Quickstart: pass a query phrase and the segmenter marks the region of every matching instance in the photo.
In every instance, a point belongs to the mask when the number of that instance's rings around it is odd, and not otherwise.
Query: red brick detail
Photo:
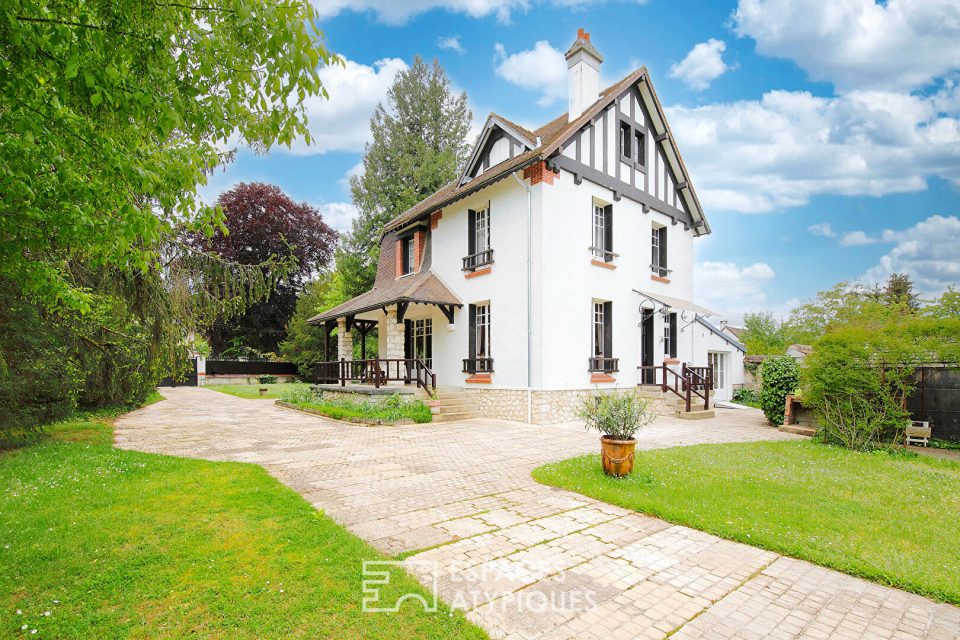
[[[473,278],[488,274],[492,272],[492,267],[487,267],[471,272],[467,273],[463,276],[467,279]]]
[[[529,179],[532,186],[541,182],[548,184],[553,184],[554,180],[555,174],[547,168],[545,162],[541,161],[541,162],[531,165],[524,169],[524,178]]]
[[[467,383],[476,384],[488,384],[492,383],[492,378],[491,374],[487,373],[478,373],[472,375],[464,381]]]
[[[662,363],[669,365],[673,365],[680,364],[681,360],[674,358],[665,358]]]
[[[396,262],[395,277],[398,278],[403,275],[403,252],[402,241],[397,240],[396,245]]]
[[[668,284],[672,281],[669,279],[658,275],[652,274],[651,275],[651,280],[658,282]]]
[[[442,217],[442,211],[438,211],[430,215],[430,230],[436,230]]]
[[[616,270],[617,266],[609,262],[606,262],[594,259],[591,259],[591,263],[592,265],[612,270]]]
[[[584,40],[588,42],[590,41],[590,36],[589,32],[586,32],[583,28],[579,28],[578,31],[577,38],[581,40]]]
[[[607,374],[603,373],[592,373],[590,381],[591,384],[602,383],[611,383],[616,382],[616,378]]]
[[[415,254],[414,259],[415,271],[419,272],[421,267],[421,261],[423,256],[426,238],[426,233],[423,231],[418,231],[415,233],[414,248]]]

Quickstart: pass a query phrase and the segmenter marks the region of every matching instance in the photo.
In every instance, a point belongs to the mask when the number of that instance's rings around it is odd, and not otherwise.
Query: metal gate
[[[158,386],[163,387],[191,386],[194,387],[198,386],[197,362],[196,358],[192,358],[187,364],[185,375],[177,379],[172,376],[168,376],[162,379]]]

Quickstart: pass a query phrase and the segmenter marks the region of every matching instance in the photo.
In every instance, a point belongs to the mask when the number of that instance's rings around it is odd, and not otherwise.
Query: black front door
[[[655,312],[642,310],[643,317],[641,325],[641,365],[645,367],[651,367],[654,363],[654,320]],[[655,370],[644,368],[642,372],[641,380],[642,384],[655,384]]]

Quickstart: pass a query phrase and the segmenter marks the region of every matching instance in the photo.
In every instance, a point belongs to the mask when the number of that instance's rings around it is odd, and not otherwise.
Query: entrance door
[[[406,338],[405,343],[405,356],[408,358],[416,358],[422,360],[427,367],[432,369],[432,319],[411,320],[405,321]]]
[[[643,318],[641,324],[641,355],[640,360],[642,366],[650,366],[654,365],[654,312],[642,310]],[[653,369],[642,369],[642,374],[640,378],[642,384],[656,384],[656,378],[655,377],[656,373]]]
[[[727,386],[727,354],[719,352],[708,352],[708,364],[713,367],[713,375],[714,397],[717,400],[730,400],[729,390]]]

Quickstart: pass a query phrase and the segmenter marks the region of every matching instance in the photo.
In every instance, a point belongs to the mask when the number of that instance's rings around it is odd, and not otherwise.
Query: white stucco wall
[[[540,243],[544,250],[542,267],[544,276],[539,284],[542,291],[543,316],[547,321],[543,335],[545,349],[538,356],[542,363],[542,387],[548,389],[584,388],[590,386],[588,367],[592,330],[592,301],[608,300],[613,302],[613,356],[620,359],[616,386],[631,387],[638,383],[637,367],[640,363],[640,304],[643,299],[634,289],[689,299],[692,294],[692,255],[693,233],[653,210],[644,213],[640,204],[626,198],[615,201],[610,190],[586,180],[576,185],[572,174],[562,170],[552,185],[543,186],[543,222]],[[613,205],[613,251],[621,255],[614,260],[615,270],[592,265],[589,248],[592,243],[592,215],[594,199]],[[668,228],[668,265],[672,270],[669,285],[651,280],[651,231],[654,221]],[[657,315],[655,327],[655,364],[662,362],[662,318]],[[690,357],[682,351],[682,341],[678,346],[678,358]]]
[[[514,388],[527,386],[526,239],[527,211],[527,195],[513,177],[508,178],[446,208],[436,230],[432,231],[432,269],[458,296],[465,305],[456,311],[454,329],[449,331],[445,317],[434,311],[434,365],[440,386],[460,384],[469,376],[462,372],[462,359],[469,356],[468,305],[489,301],[491,306],[491,355],[494,359],[493,386]],[[462,269],[462,260],[468,253],[468,209],[485,208],[489,203],[491,214],[491,247],[495,253],[491,273],[467,279]],[[541,186],[533,186],[532,197],[534,211],[539,210]],[[418,317],[408,312],[407,318]]]

